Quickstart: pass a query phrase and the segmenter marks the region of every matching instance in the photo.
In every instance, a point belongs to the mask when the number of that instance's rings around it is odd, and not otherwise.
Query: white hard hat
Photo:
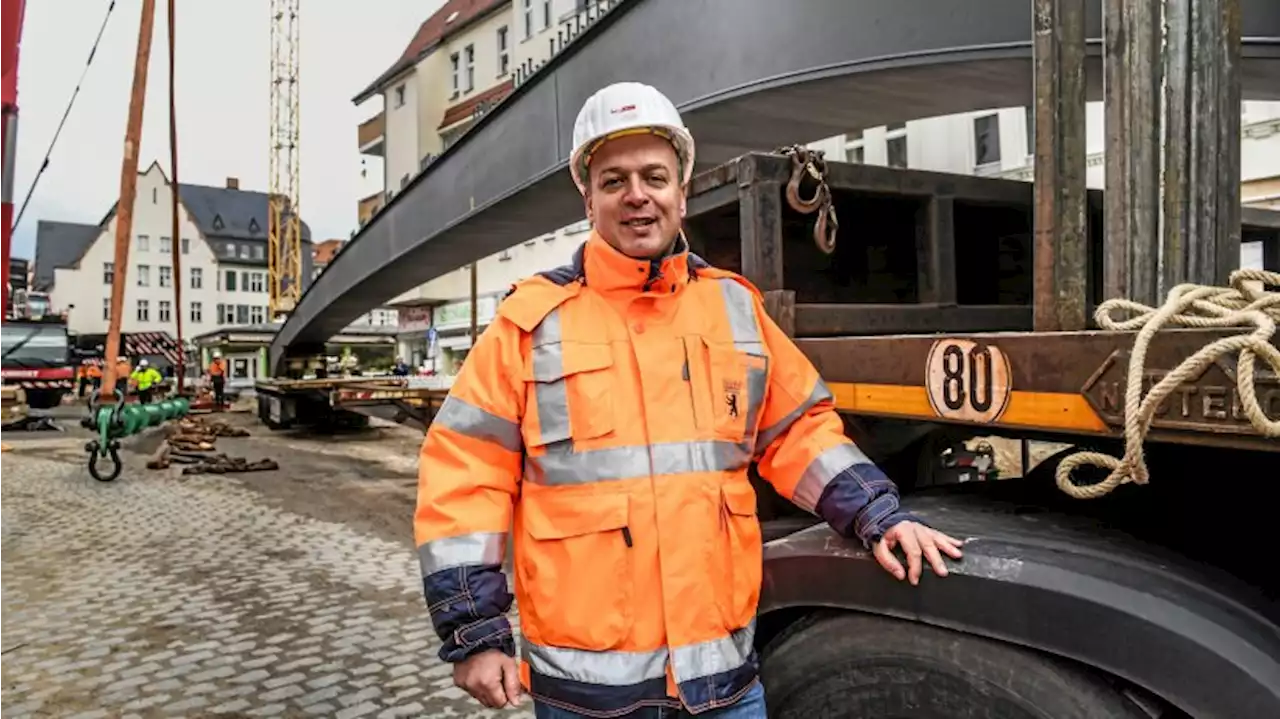
[[[695,157],[695,143],[673,103],[658,90],[648,85],[632,82],[621,82],[604,87],[586,100],[576,119],[573,134],[573,150],[569,160],[571,175],[580,192],[586,193],[587,169],[591,155],[604,141],[623,135],[647,131],[662,135],[671,141],[676,150],[682,175],[681,185],[687,184],[692,176]]]
[[[146,358],[142,358],[139,362],[139,366],[141,367],[145,367],[149,364],[147,359]]]

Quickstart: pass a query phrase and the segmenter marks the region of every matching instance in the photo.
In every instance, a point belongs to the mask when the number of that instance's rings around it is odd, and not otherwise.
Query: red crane
[[[2,197],[3,203],[2,252],[3,256],[0,260],[5,288],[4,315],[8,314],[9,263],[13,225],[13,195],[15,182],[18,117],[18,106],[17,102],[19,47],[26,0],[2,0],[0,19],[3,25],[2,47],[3,57],[3,178]]]

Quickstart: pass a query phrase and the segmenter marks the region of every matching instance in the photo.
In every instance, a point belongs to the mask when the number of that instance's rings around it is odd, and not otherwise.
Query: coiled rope
[[[1144,485],[1150,480],[1142,448],[1157,407],[1181,384],[1197,377],[1207,366],[1228,353],[1238,353],[1236,379],[1241,405],[1253,428],[1265,438],[1280,438],[1280,419],[1269,418],[1259,404],[1255,388],[1255,360],[1260,357],[1274,374],[1280,375],[1280,351],[1271,343],[1280,315],[1280,273],[1245,268],[1232,273],[1229,288],[1185,283],[1171,289],[1162,307],[1154,308],[1125,299],[1111,299],[1101,304],[1094,313],[1097,324],[1105,330],[1138,330],[1129,361],[1124,407],[1125,419],[1124,431],[1125,447],[1123,458],[1085,450],[1063,458],[1056,469],[1056,483],[1061,490],[1078,500],[1100,498],[1126,482]],[[1145,358],[1152,338],[1166,326],[1205,328],[1254,327],[1251,332],[1222,338],[1206,345],[1171,370],[1142,397]],[[1085,464],[1111,470],[1103,481],[1085,485],[1075,484],[1070,474]],[[1114,320],[1111,314],[1120,310],[1137,313],[1127,320]],[[1249,282],[1262,282],[1262,289],[1251,286]]]

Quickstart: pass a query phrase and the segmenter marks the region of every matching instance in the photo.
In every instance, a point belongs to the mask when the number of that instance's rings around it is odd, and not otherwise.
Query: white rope
[[[1229,288],[1184,283],[1171,290],[1163,307],[1154,308],[1125,299],[1110,299],[1097,308],[1094,318],[1103,329],[1127,331],[1138,329],[1129,363],[1125,397],[1124,456],[1119,458],[1106,454],[1084,451],[1063,458],[1056,469],[1056,482],[1061,490],[1078,500],[1102,497],[1124,483],[1145,484],[1150,480],[1142,448],[1156,409],[1178,386],[1198,376],[1210,364],[1228,353],[1237,353],[1237,387],[1241,405],[1253,428],[1265,438],[1280,438],[1280,419],[1270,419],[1259,405],[1254,382],[1255,359],[1259,358],[1280,376],[1280,351],[1271,342],[1280,318],[1280,293],[1266,288],[1280,286],[1280,273],[1242,268],[1231,275]],[[1205,346],[1178,365],[1142,396],[1145,359],[1152,338],[1166,326],[1205,328],[1253,327],[1251,332],[1222,338]],[[1072,480],[1071,472],[1084,464],[1111,470],[1106,479],[1095,484],[1079,485]],[[1127,320],[1114,320],[1111,315],[1116,310],[1132,311],[1137,315]],[[1262,289],[1250,286],[1250,282],[1262,282]]]

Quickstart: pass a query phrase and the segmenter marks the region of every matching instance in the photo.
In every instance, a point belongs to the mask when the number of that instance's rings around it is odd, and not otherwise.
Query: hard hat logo
[[[631,82],[621,82],[604,87],[586,100],[576,119],[573,132],[573,150],[569,158],[570,173],[580,192],[586,194],[588,167],[592,156],[606,141],[627,135],[641,133],[652,133],[663,137],[671,142],[676,151],[682,186],[691,179],[695,155],[694,141],[673,103],[658,90],[646,84]]]

